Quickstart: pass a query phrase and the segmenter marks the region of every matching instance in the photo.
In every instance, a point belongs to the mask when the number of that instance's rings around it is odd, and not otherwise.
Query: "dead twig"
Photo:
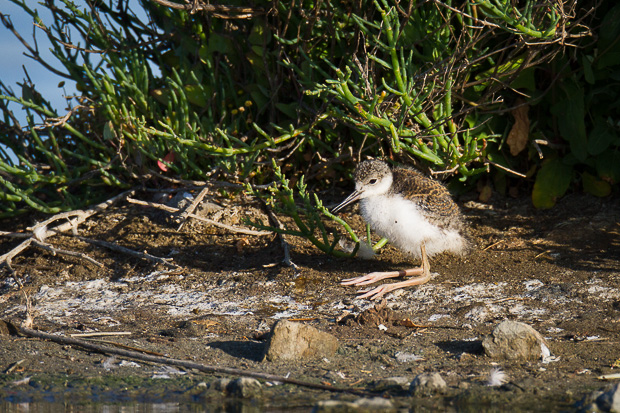
[[[134,175],[134,178],[147,178],[151,176],[154,176],[172,184],[181,186],[182,187],[165,189],[157,188],[144,188],[143,190],[151,192],[176,192],[202,188],[206,186],[213,187],[222,188],[243,189],[245,186],[241,184],[223,181],[212,180],[206,181],[186,180],[169,177],[151,169],[149,175]],[[272,182],[268,184],[258,185],[253,185],[253,188],[260,189],[266,189],[272,186]],[[209,174],[208,176],[215,175],[213,174]]]
[[[82,213],[77,214],[77,219],[58,226],[48,231],[49,232],[48,236],[53,235],[60,233],[65,232],[73,228],[86,221],[89,217],[106,209],[110,206],[119,201],[129,197],[135,193],[135,188],[124,192],[110,199],[84,211],[74,211]],[[51,217],[49,221],[55,217]]]
[[[0,236],[3,236],[17,238],[30,238],[32,235],[29,233],[16,232],[12,232],[0,231]]]
[[[116,251],[126,254],[156,262],[173,268],[181,268],[178,265],[171,262],[172,258],[163,258],[152,255],[146,252],[141,252],[130,249],[119,245],[114,243],[77,236],[76,238],[82,241],[95,245]]]
[[[487,304],[496,304],[508,301],[523,301],[526,299],[523,297],[506,297],[501,299],[491,300],[484,303]]]
[[[188,218],[194,212],[197,207],[202,201],[209,191],[209,188],[205,186],[200,192],[196,198],[181,214],[179,218],[181,222],[180,222],[177,232],[181,230]]]
[[[52,252],[53,256],[54,255],[58,254],[71,256],[80,258],[89,262],[101,268],[101,267],[105,266],[103,264],[82,253],[67,250],[56,248],[49,244],[33,239],[32,242],[39,247],[48,251]]]
[[[130,335],[133,333],[131,332],[92,332],[90,333],[78,333],[72,334],[69,336],[74,337],[86,338],[88,337],[109,336]]]
[[[1,256],[0,257],[0,265],[5,264],[11,265],[10,264],[11,260],[16,256],[22,252],[24,250],[33,242],[34,238],[31,237],[24,241],[16,247],[7,253]]]
[[[198,370],[203,372],[225,374],[236,376],[248,377],[291,384],[303,387],[342,393],[350,393],[358,395],[368,395],[373,394],[367,391],[321,384],[304,381],[282,376],[240,369],[208,365],[197,363],[187,360],[183,360],[144,354],[134,351],[95,344],[91,342],[70,337],[46,333],[36,330],[19,326],[13,323],[18,331],[25,336],[38,338],[52,341],[64,345],[71,345],[80,347],[88,350],[111,355],[111,354],[143,361]]]
[[[551,250],[548,250],[544,251],[536,255],[533,259],[537,259],[542,256],[545,255],[546,255],[553,251]]]
[[[502,239],[502,240],[496,242],[484,248],[482,251],[486,251],[506,241]]]
[[[527,177],[525,174],[515,171],[504,166],[491,161],[487,159],[486,161],[485,159],[485,164],[489,164],[494,166],[499,169],[503,170],[507,172],[522,178],[526,178]]]
[[[57,127],[64,126],[71,117],[76,111],[86,107],[82,105],[77,105],[69,110],[64,116],[56,118],[52,118],[50,117],[46,119],[44,125],[33,127],[37,130],[41,130],[52,127]],[[35,26],[40,27],[39,25],[35,24]]]
[[[277,233],[277,235],[280,239],[282,248],[284,253],[284,257],[283,262],[288,266],[292,268],[297,271],[298,269],[297,265],[292,261],[290,255],[290,251],[288,243],[285,238],[283,233]],[[269,217],[278,229],[282,230],[286,229],[284,227],[272,211],[265,204],[265,208],[269,216]]]
[[[197,220],[202,221],[214,226],[229,230],[233,232],[259,236],[268,235],[272,233],[268,231],[258,231],[241,228],[228,225],[206,218],[191,213],[186,216],[193,218]],[[180,210],[177,208],[171,207],[163,204],[139,200],[131,198],[126,199],[128,202],[140,205],[148,206],[164,210],[168,212],[175,213]]]
[[[165,357],[165,354],[144,349],[133,346],[126,345],[119,343],[111,341],[98,339],[93,339],[91,340],[86,340],[89,342],[104,344],[108,344],[122,349],[134,351],[145,354],[149,354],[149,355],[161,357]]]
[[[187,4],[181,4],[166,0],[155,0],[156,3],[174,9],[184,10],[189,12],[192,14],[198,11],[203,11],[207,13],[211,13],[214,17],[225,19],[246,19],[251,18],[259,14],[264,14],[263,10],[259,8],[232,6],[206,4],[199,0],[193,0]]]
[[[0,256],[0,267],[4,265],[10,266],[12,259],[34,243],[38,247],[45,249],[54,253],[73,256],[80,258],[100,267],[104,265],[98,262],[84,254],[80,253],[56,248],[45,242],[47,238],[72,230],[76,235],[77,231],[77,227],[91,216],[104,210],[118,201],[130,196],[136,191],[132,189],[124,192],[106,201],[96,205],[86,210],[80,210],[64,212],[57,214],[42,222],[28,228],[28,233],[23,233],[0,232],[0,235],[13,237],[28,238],[10,251]],[[49,229],[49,225],[60,220],[66,220],[69,221]]]
[[[4,372],[4,374],[8,374],[13,372],[17,367],[25,361],[25,359],[22,359],[18,361],[11,364]]]

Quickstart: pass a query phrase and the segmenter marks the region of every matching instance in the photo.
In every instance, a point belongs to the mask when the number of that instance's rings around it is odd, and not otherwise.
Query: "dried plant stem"
[[[197,207],[202,201],[209,191],[209,187],[204,187],[200,192],[193,202],[183,211],[179,217],[181,221],[176,231],[180,231],[184,225],[189,215],[193,213]]]
[[[82,253],[67,250],[56,248],[49,244],[39,241],[35,239],[33,242],[36,246],[51,252],[55,255],[58,254],[71,256],[80,258],[89,262],[99,267],[103,267],[103,264]]]
[[[20,233],[0,232],[0,236],[21,237],[29,237],[10,251],[0,257],[0,266],[5,265],[10,266],[11,260],[18,255],[32,244],[52,252],[54,254],[60,254],[72,256],[80,258],[100,267],[104,267],[102,264],[82,253],[55,248],[44,241],[48,238],[63,233],[69,230],[76,231],[78,225],[82,223],[91,216],[104,210],[115,203],[133,194],[136,190],[128,190],[106,201],[86,210],[79,210],[59,213],[40,223],[28,228],[29,233]],[[48,229],[49,224],[61,220],[68,220],[68,222],[59,225],[53,228]],[[77,217],[72,219],[69,217]]]
[[[205,222],[211,225],[225,229],[233,232],[259,236],[268,235],[272,233],[268,231],[257,231],[241,228],[236,227],[228,225],[206,218],[193,214],[186,215],[194,219]],[[168,212],[175,213],[181,211],[177,208],[172,207],[162,204],[139,200],[131,198],[128,198],[127,201],[131,203],[141,205],[148,206],[156,208],[161,209]]]
[[[294,270],[298,270],[297,266],[291,259],[290,254],[290,250],[288,242],[286,241],[284,233],[277,233],[277,235],[280,239],[280,240],[284,255],[283,261],[285,265],[294,269]],[[265,205],[265,207],[270,218],[277,228],[284,231],[285,228],[272,211]]]
[[[189,369],[195,369],[202,372],[211,373],[230,374],[228,375],[248,377],[291,384],[304,387],[334,392],[360,394],[361,395],[368,395],[368,392],[356,389],[338,387],[303,381],[283,376],[276,375],[246,370],[201,364],[189,361],[151,355],[133,351],[95,344],[91,342],[70,337],[46,333],[36,330],[15,325],[16,329],[23,335],[52,341],[64,345],[71,345],[80,347],[87,350],[99,352],[105,354],[111,354],[149,362],[181,367]]]
[[[77,236],[76,238],[82,241],[95,245],[136,257],[145,259],[168,266],[174,268],[179,268],[179,266],[169,261],[173,259],[167,258],[163,258],[155,256],[145,252],[141,252],[137,251],[118,245],[114,243]]]

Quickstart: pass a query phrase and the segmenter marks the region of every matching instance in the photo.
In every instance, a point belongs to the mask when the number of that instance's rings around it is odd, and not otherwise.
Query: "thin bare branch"
[[[31,54],[31,58],[38,62],[51,72],[61,77],[68,79],[72,79],[72,75],[64,73],[60,71],[48,64],[46,60],[41,57],[38,51],[29,44],[17,31],[14,26],[9,16],[2,13],[0,13],[0,19],[5,27],[11,31],[14,35],[24,46]]]
[[[250,235],[255,235],[260,236],[272,234],[268,231],[257,231],[246,229],[236,227],[228,225],[206,218],[193,214],[188,214],[188,217],[194,218],[194,219],[208,223],[211,225],[215,226],[235,232]],[[162,204],[139,200],[131,198],[126,199],[128,202],[140,205],[149,206],[167,211],[168,212],[175,213],[179,212],[179,209]]]
[[[101,268],[101,267],[105,266],[103,264],[82,253],[66,250],[54,247],[52,245],[42,242],[38,240],[34,239],[33,244],[41,248],[51,252],[55,255],[58,254],[71,256],[80,258],[89,262]]]
[[[56,253],[78,257],[86,260],[102,268],[102,264],[83,254],[79,253],[55,248],[44,242],[48,238],[60,234],[69,230],[77,231],[77,226],[82,223],[91,216],[104,210],[115,203],[133,194],[136,191],[132,189],[124,192],[87,210],[80,210],[64,212],[57,214],[42,222],[32,227],[28,228],[29,234],[27,239],[7,253],[0,257],[0,266],[5,265],[10,265],[11,260],[27,248],[33,243],[40,247]],[[48,225],[59,220],[68,220],[68,222],[59,225],[49,230]],[[0,235],[17,237],[17,233],[12,233],[2,232]],[[25,236],[19,235],[20,239]],[[77,217],[71,220],[70,217]]]
[[[181,268],[178,265],[171,262],[172,258],[163,258],[152,255],[146,252],[141,252],[133,250],[129,248],[123,247],[117,244],[109,242],[98,240],[77,236],[76,238],[82,241],[95,245],[106,248],[126,254],[158,263],[174,268]]]
[[[19,326],[15,323],[11,323],[19,332],[25,336],[38,338],[51,341],[59,344],[76,346],[85,349],[105,354],[111,354],[143,361],[192,369],[208,373],[215,373],[254,378],[291,384],[304,387],[333,392],[366,395],[370,394],[369,392],[357,389],[339,387],[304,381],[284,376],[226,367],[208,365],[197,363],[191,361],[151,355],[129,350],[111,347],[93,343],[88,341],[60,335],[45,333],[41,331]]]
[[[190,214],[193,214],[198,205],[202,202],[203,198],[208,194],[209,188],[205,186],[200,192],[193,202],[182,212],[179,218],[181,222],[180,222],[177,232],[181,230]]]
[[[164,6],[179,10],[184,10],[193,14],[199,11],[203,11],[207,13],[211,13],[216,17],[226,19],[247,19],[264,13],[264,10],[260,8],[245,7],[207,4],[199,0],[194,0],[189,4],[181,4],[166,0],[153,0],[157,3]]]

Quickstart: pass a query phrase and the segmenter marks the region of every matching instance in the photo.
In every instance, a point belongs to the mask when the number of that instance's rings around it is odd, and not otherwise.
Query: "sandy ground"
[[[152,208],[122,203],[90,218],[79,227],[79,236],[110,242],[172,260],[180,267],[174,269],[81,241],[68,234],[48,239],[54,247],[81,252],[104,264],[102,269],[77,257],[55,255],[32,246],[12,261],[15,274],[24,285],[21,290],[6,267],[0,271],[0,320],[26,320],[26,303],[30,300],[34,327],[51,333],[66,334],[107,331],[131,333],[98,339],[201,363],[278,374],[336,386],[364,389],[392,400],[397,407],[427,409],[443,408],[467,410],[500,403],[527,410],[567,410],[589,392],[605,385],[597,377],[615,372],[620,362],[620,200],[575,196],[564,197],[552,211],[536,211],[527,200],[500,199],[491,204],[459,200],[469,223],[473,249],[467,257],[439,256],[430,261],[433,278],[428,284],[387,295],[383,311],[359,320],[358,313],[372,314],[375,303],[355,298],[355,288],[340,286],[338,281],[372,271],[409,268],[411,259],[388,245],[374,260],[330,258],[299,238],[287,237],[296,269],[282,265],[283,249],[277,237],[244,235],[191,220],[180,232],[168,214]],[[0,376],[0,400],[67,400],[101,401],[146,400],[224,403],[230,402],[203,389],[217,377],[87,351],[0,332],[0,371],[11,371]],[[279,318],[298,320],[337,336],[341,345],[334,357],[291,363],[262,362],[267,332]],[[482,353],[481,340],[506,318],[528,323],[547,338],[554,361],[510,362],[490,359]],[[306,412],[319,400],[335,399],[350,400],[357,396],[265,383],[264,396],[253,403],[269,410],[296,408]],[[422,372],[439,372],[448,384],[446,392],[422,398],[411,398],[406,390],[380,388],[380,379],[401,376],[410,380]],[[200,213],[219,222],[243,227],[242,217],[265,218],[259,206],[244,200],[209,199]],[[0,231],[19,231],[45,218],[33,216],[0,222]],[[485,386],[489,370],[498,366],[508,374],[508,383],[498,387]],[[22,240],[0,236],[0,253],[7,253]],[[364,224],[352,208],[343,215],[361,233]],[[406,318],[416,326],[397,325]]]

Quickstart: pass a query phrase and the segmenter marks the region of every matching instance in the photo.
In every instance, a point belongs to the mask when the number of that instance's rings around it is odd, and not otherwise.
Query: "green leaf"
[[[265,31],[265,23],[264,19],[257,19],[248,37],[248,40],[252,45],[261,46],[265,43],[265,44],[269,43],[271,38],[271,34],[269,30]]]
[[[611,192],[611,185],[607,182],[599,179],[585,171],[582,175],[582,180],[584,191],[598,197],[603,197],[608,196]]]
[[[617,137],[613,130],[609,127],[606,121],[601,116],[594,119],[594,127],[589,136],[588,143],[588,153],[594,156],[601,154],[608,148],[610,144],[617,140]]]
[[[551,111],[558,119],[559,130],[563,138],[568,141],[573,155],[582,162],[586,159],[588,154],[587,149],[587,139],[585,123],[584,91],[574,82],[564,84],[563,88],[565,97],[551,107]]]
[[[556,158],[545,162],[542,166],[537,175],[532,194],[532,200],[535,207],[539,209],[548,209],[554,206],[558,198],[564,195],[570,184],[572,176],[572,168],[562,163],[560,159]]]
[[[596,166],[597,172],[600,178],[612,184],[620,182],[620,153],[618,149],[612,151],[610,150],[603,153],[596,158]]]
[[[620,36],[620,4],[616,4],[612,9],[607,12],[604,18],[599,31],[600,37],[598,44],[597,44],[600,54],[597,59],[597,65],[598,69],[620,64],[620,42],[617,41],[618,36]]]
[[[255,85],[251,85],[248,89],[251,97],[252,99],[256,104],[258,108],[264,108],[269,102],[269,98],[262,92],[260,88],[256,87]]]
[[[511,82],[510,87],[517,89],[521,88],[532,92],[536,91],[535,78],[535,67],[531,67],[520,72],[516,79]]]
[[[218,52],[224,54],[228,54],[234,52],[234,47],[230,38],[227,37],[218,33],[211,33],[209,39],[207,49],[204,53],[211,56],[214,52]]]
[[[200,107],[206,107],[208,102],[207,95],[203,87],[195,85],[186,85],[184,88],[187,99],[189,102]]]
[[[103,136],[104,140],[116,140],[117,136],[112,123],[113,122],[109,121],[105,123],[103,132]]]
[[[279,110],[291,119],[296,119],[297,117],[297,110],[300,106],[296,103],[286,104],[281,103],[277,103],[276,106]]]
[[[521,55],[501,65],[493,67],[475,76],[475,80],[483,80],[484,82],[479,85],[473,86],[477,91],[481,91],[497,79],[500,79],[507,74],[511,74],[520,67],[524,63],[525,59],[523,55]]]
[[[584,54],[582,57],[582,64],[584,73],[584,77],[586,81],[590,84],[594,84],[596,79],[593,71],[591,63],[593,59],[593,57],[589,55]]]

